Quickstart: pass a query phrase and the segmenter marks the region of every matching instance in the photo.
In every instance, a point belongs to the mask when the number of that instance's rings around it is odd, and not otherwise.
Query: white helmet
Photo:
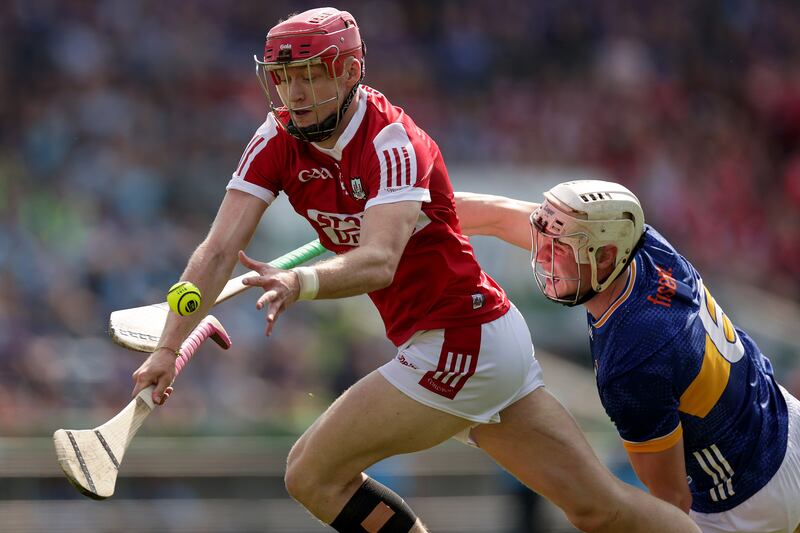
[[[644,215],[639,201],[632,192],[620,184],[597,180],[579,180],[559,184],[544,193],[545,201],[531,215],[533,246],[532,264],[537,284],[544,294],[552,300],[570,305],[582,303],[606,289],[626,267],[644,231]],[[579,270],[581,264],[589,264],[591,268],[591,290],[581,298],[580,274],[575,278],[556,277],[554,271],[554,263],[551,259],[551,268],[548,273],[537,260],[541,251],[537,246],[537,233],[550,238],[552,248],[556,241],[571,246]],[[617,250],[613,271],[603,280],[598,280],[596,252],[606,245],[615,245]],[[545,292],[546,281],[557,279],[578,282],[575,294],[567,296],[549,295]],[[551,248],[551,258],[555,257],[555,250]]]

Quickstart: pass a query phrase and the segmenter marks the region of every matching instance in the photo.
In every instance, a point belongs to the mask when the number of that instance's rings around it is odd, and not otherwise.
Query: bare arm
[[[666,450],[658,452],[636,452],[628,451],[630,461],[638,477],[648,488],[653,495],[676,506],[685,512],[689,512],[692,500],[687,481],[687,476],[685,466],[683,437],[676,444]]]
[[[158,347],[134,374],[135,386],[133,395],[151,384],[157,384],[153,394],[155,403],[161,403],[160,395],[174,378],[174,352],[208,312],[230,276],[237,260],[237,251],[246,247],[250,241],[261,217],[268,206],[264,201],[241,191],[231,190],[226,193],[208,235],[191,256],[181,278],[192,281],[200,290],[203,297],[201,307],[193,314],[182,317],[174,313],[169,313]]]
[[[404,201],[395,203],[376,205],[366,211],[361,228],[359,246],[348,252],[306,268],[313,270],[316,274],[318,281],[317,299],[347,297],[381,289],[391,284],[398,264],[420,214],[421,201]],[[256,271],[261,275],[247,278],[242,283],[262,287],[265,291],[256,304],[258,309],[266,308],[267,317],[266,335],[270,335],[277,317],[289,306],[296,301],[300,293],[300,282],[296,272],[274,268],[262,262],[253,260],[240,251],[239,258],[243,265]]]
[[[397,267],[420,214],[421,202],[415,201],[404,201],[395,203],[376,205],[366,211],[362,225],[359,246],[351,251],[315,265],[320,284],[318,298],[341,298],[365,293],[383,288],[391,284]]]
[[[202,305],[198,311],[184,318],[170,312],[160,344],[169,347],[178,346],[208,312],[230,276],[237,261],[237,251],[247,247],[267,206],[265,202],[254,196],[237,190],[230,190],[224,198],[209,232],[205,239],[197,248],[190,258],[181,278],[191,280],[202,291]]]
[[[484,235],[493,236],[524,249],[531,250],[531,238],[529,216],[540,204],[499,196],[464,192],[455,192],[456,209],[463,233],[468,236],[475,235]]]

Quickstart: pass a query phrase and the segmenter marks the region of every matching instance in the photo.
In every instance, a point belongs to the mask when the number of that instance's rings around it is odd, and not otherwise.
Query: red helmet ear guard
[[[329,7],[309,10],[293,16],[273,27],[267,35],[264,53],[264,64],[285,64],[319,58],[326,67],[330,77],[340,76],[344,67],[344,58],[352,56],[359,60],[363,66],[365,47],[354,17],[348,12]]]

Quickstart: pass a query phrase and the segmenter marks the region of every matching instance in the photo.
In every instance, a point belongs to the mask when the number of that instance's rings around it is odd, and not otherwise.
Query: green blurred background
[[[112,344],[105,332],[110,311],[160,301],[207,230],[244,146],[266,114],[266,104],[254,76],[253,54],[260,54],[267,29],[288,13],[325,5],[307,1],[6,0],[0,4],[0,487],[0,531],[127,532],[299,532],[324,530],[285,494],[281,478],[288,446],[339,392],[395,354],[368,298],[298,304],[282,316],[271,339],[263,338],[264,316],[254,308],[256,293],[240,296],[215,311],[235,340],[231,352],[205,346],[179,380],[169,405],[149,418],[125,460],[115,497],[103,504],[82,499],[59,474],[49,436],[59,427],[88,428],[104,422],[129,400],[130,375],[143,359]],[[354,0],[335,4],[354,13],[368,47],[366,81],[405,109],[441,146],[455,189],[504,194],[537,201],[550,185],[572,178],[603,177],[623,182],[638,194],[649,220],[697,265],[734,323],[748,331],[773,360],[779,380],[798,393],[800,304],[800,8],[796,2],[744,0],[638,2],[633,0],[513,1]],[[453,442],[434,450],[381,462],[370,473],[403,494],[435,532],[518,532],[570,531],[559,512],[537,499],[475,451]],[[526,252],[480,237],[473,241],[483,268],[502,283],[528,320],[549,386],[577,417],[602,459],[624,479],[636,482],[594,391],[583,313],[544,302],[532,282]],[[249,251],[261,259],[273,258],[314,238],[311,231],[282,197],[270,208]]]

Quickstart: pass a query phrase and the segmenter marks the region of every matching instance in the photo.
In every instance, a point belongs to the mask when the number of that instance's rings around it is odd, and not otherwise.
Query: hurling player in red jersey
[[[438,146],[400,109],[375,90],[362,85],[365,49],[353,16],[333,8],[320,8],[292,16],[270,30],[257,72],[273,109],[244,150],[207,238],[190,258],[183,279],[192,279],[205,296],[201,310],[187,317],[170,316],[156,351],[134,374],[135,392],[155,383],[154,399],[162,404],[174,375],[174,350],[205,314],[233,270],[237,259],[260,274],[245,282],[265,289],[256,306],[266,311],[266,334],[270,335],[278,316],[296,301],[369,294],[384,322],[389,339],[398,346],[398,356],[351,387],[302,435],[289,454],[285,481],[289,493],[322,521],[341,532],[425,532],[422,522],[399,496],[362,472],[388,456],[427,449],[455,436],[477,446],[523,482],[557,504],[580,530],[603,532],[685,532],[698,531],[680,511],[616,480],[599,462],[567,411],[545,390],[527,326],[502,289],[480,269],[456,216],[452,188]],[[322,243],[338,256],[311,266],[280,271],[243,254],[265,210],[281,192],[317,232]]]

